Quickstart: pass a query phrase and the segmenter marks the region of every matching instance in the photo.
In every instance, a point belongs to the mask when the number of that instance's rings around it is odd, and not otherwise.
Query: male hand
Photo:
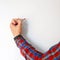
[[[25,19],[16,18],[14,19],[12,19],[10,26],[12,32],[14,37],[22,33],[22,21]]]

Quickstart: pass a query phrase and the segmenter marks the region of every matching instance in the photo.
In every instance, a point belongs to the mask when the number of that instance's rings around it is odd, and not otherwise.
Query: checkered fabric
[[[14,38],[14,39],[16,43],[18,48],[19,48],[21,53],[25,58],[27,60],[60,60],[60,42],[57,44],[51,47],[47,52],[43,53],[38,51],[33,47],[32,46],[32,45],[28,43],[22,35],[19,35]]]

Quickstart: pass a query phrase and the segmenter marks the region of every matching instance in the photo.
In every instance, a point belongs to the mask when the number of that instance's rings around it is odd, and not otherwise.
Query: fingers
[[[18,25],[22,24],[22,23],[25,19],[26,18],[20,19],[22,18],[13,18],[10,25],[13,26],[11,25],[16,25],[14,26]]]
[[[12,20],[14,20],[16,24],[22,24],[22,23],[25,19],[26,18],[20,19],[22,18],[15,18]]]
[[[16,25],[17,24],[16,20],[12,19],[11,24],[10,22],[10,27],[12,27]]]
[[[20,19],[22,18],[14,18],[12,19],[12,23],[14,23],[14,24],[18,22],[18,21],[22,22],[22,21],[26,20],[26,18]]]
[[[16,25],[17,23],[17,21],[16,20],[12,20],[12,24]]]

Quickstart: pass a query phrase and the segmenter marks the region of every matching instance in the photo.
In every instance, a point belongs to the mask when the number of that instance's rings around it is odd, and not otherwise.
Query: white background
[[[56,44],[60,41],[60,0],[0,0],[0,60],[23,60],[25,59],[21,56],[20,51],[17,47],[13,39],[13,36],[10,30],[10,26],[9,25],[11,21],[12,18],[18,18],[16,17],[26,18],[26,20],[27,21],[23,22],[23,34],[26,40],[32,44],[35,48],[44,53],[45,52],[52,46]]]

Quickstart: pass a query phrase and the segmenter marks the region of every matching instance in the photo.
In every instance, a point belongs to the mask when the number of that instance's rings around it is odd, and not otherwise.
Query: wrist
[[[22,37],[22,35],[20,34],[16,36],[15,35],[14,40],[15,40]]]
[[[12,35],[15,37],[19,35],[21,35],[21,33],[16,34]]]

